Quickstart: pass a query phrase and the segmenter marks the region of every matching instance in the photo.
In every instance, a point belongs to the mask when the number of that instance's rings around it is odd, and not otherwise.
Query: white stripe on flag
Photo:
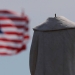
[[[15,27],[14,28],[8,27],[2,27],[1,31],[2,30],[4,32],[14,32],[23,33],[24,32],[24,28],[21,28],[19,29]]]
[[[3,53],[12,54],[10,55],[15,54],[16,54],[17,51],[15,50],[10,50],[12,49],[9,50],[5,48],[0,48],[0,54]]]
[[[0,20],[0,24],[7,24],[18,25],[26,25],[26,22],[24,21],[18,21],[17,19],[17,21],[5,20]]]
[[[0,17],[10,17],[8,18],[12,17],[11,18],[17,17],[21,17],[21,16],[17,14],[18,15],[7,13],[9,14],[5,13],[7,14],[3,13],[0,13]]]
[[[24,43],[17,43],[13,42],[15,43],[11,42],[0,41],[0,46],[8,46],[17,48],[21,48],[23,44]]]
[[[22,40],[23,38],[23,36],[11,35],[6,34],[2,33],[4,34],[0,34],[0,38],[4,38],[12,40]]]

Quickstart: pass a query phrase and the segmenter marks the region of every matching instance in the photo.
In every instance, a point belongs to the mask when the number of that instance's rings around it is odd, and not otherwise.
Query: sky
[[[30,75],[29,66],[29,56],[30,48],[32,40],[33,34],[33,28],[37,26],[38,25],[39,25],[45,21],[48,17],[54,17],[55,12],[57,15],[58,16],[63,16],[73,21],[75,21],[75,0],[0,0],[0,9],[5,9],[12,10],[16,12],[21,13],[23,8],[25,10],[25,14],[28,15],[28,16],[30,20],[29,27],[30,25],[30,39],[27,45],[27,50],[20,53],[20,54],[13,56],[0,56],[0,75]]]

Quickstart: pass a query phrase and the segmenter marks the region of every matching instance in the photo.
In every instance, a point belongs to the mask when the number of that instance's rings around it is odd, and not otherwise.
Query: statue
[[[30,59],[29,61],[30,65],[30,69],[31,75],[75,75],[75,23],[62,16],[58,16],[60,17],[51,17],[47,19],[44,23],[35,27],[34,30],[33,38],[30,51]]]

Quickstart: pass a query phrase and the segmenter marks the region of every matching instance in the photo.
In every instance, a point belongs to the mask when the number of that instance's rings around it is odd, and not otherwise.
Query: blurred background
[[[24,9],[26,15],[28,15],[30,22],[29,24],[30,28],[30,32],[29,30],[30,35],[30,39],[27,45],[27,47],[26,51],[22,51],[22,52],[16,55],[12,56],[0,56],[0,75],[30,75],[29,66],[29,55],[31,43],[33,34],[33,29],[31,29],[38,25],[42,23],[49,17],[54,17],[55,12],[57,15],[58,16],[64,16],[69,19],[73,21],[75,21],[75,0],[0,0],[0,9],[6,9],[14,11],[20,13],[22,12],[22,9]]]

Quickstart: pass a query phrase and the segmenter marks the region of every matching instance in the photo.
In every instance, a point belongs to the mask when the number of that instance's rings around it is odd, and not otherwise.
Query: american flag
[[[29,21],[28,17],[24,15],[24,12],[22,12],[22,15],[16,13],[12,11],[6,10],[0,10],[0,55],[14,55],[24,50],[26,50],[26,46],[27,42],[29,39],[29,26],[28,25]]]

